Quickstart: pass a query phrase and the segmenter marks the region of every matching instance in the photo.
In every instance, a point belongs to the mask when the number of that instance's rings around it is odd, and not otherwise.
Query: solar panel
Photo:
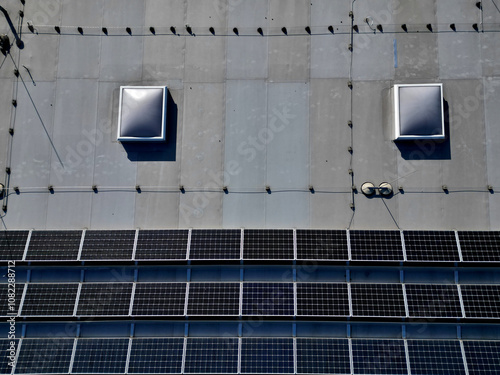
[[[348,339],[324,339],[296,338],[297,352],[297,373],[310,374],[351,374],[350,367]]]
[[[29,231],[0,231],[0,260],[22,260],[29,232]]]
[[[28,250],[26,257],[26,260],[77,260],[82,235],[82,231],[74,230],[72,231],[33,231],[31,237]]]
[[[183,316],[184,312],[186,289],[186,283],[137,283],[134,296],[133,311],[133,316],[139,316],[143,315],[150,316],[154,315],[161,316]]]
[[[129,343],[129,339],[106,339],[102,338],[98,339],[94,338],[93,339],[81,338],[77,340],[77,344],[72,371],[72,373],[124,373],[125,371],[128,348]]]
[[[190,249],[190,259],[204,259],[208,260],[217,259],[224,259],[228,260],[233,259],[240,259],[241,237],[241,230],[192,230]]]
[[[245,259],[279,260],[294,259],[293,230],[279,230],[265,229],[263,230],[244,230],[244,250],[243,255]]]
[[[78,288],[78,284],[75,283],[71,284],[28,284],[27,292],[24,301],[21,313],[22,316],[72,316],[74,311]]]
[[[297,246],[297,258],[303,260],[348,260],[347,235],[345,230],[296,230]]]
[[[0,341],[0,349],[2,354],[0,357],[0,374],[11,374],[12,370],[12,366],[9,366],[9,363],[13,363],[9,358],[11,354],[15,357],[19,344],[19,340],[17,339],[13,340],[1,338]],[[11,346],[11,341],[15,344]]]
[[[500,231],[459,231],[458,233],[462,255],[464,261],[469,262],[500,262]]]
[[[459,261],[458,249],[455,234],[453,231],[404,231],[405,246],[408,261]]]
[[[292,283],[245,283],[243,289],[243,296],[242,315],[249,315],[280,316],[290,315],[294,315],[294,308],[293,285]]]
[[[297,315],[308,316],[349,316],[349,305],[347,284],[333,283],[297,283]]]
[[[500,285],[461,285],[462,296],[465,312],[467,317],[482,318],[500,318]]]
[[[463,341],[465,356],[467,363],[468,371],[469,375],[496,375],[500,374],[500,341]]]
[[[260,374],[273,373],[285,374],[294,373],[293,339],[289,338],[243,338],[241,350],[241,373],[256,373]]]
[[[70,362],[74,343],[74,339],[50,338],[44,338],[42,339],[23,339],[22,344],[15,371],[16,374],[61,374],[69,372]]]
[[[78,303],[77,315],[82,316],[100,316],[104,315],[125,316],[129,314],[129,310],[132,288],[132,283],[101,283],[97,284],[91,283],[84,283],[82,286],[80,296]]]
[[[459,340],[408,340],[409,361],[412,375],[447,375],[452,374],[454,375],[465,374],[464,364]]]
[[[135,338],[132,341],[128,373],[151,374],[181,373],[184,338]]]
[[[192,373],[196,374],[203,373],[237,373],[238,363],[238,338],[189,338],[187,341],[185,365],[184,373]]]
[[[0,284],[0,300],[3,303],[0,303],[0,316],[6,316],[13,313],[15,314],[19,311],[20,303],[23,294],[24,284],[15,284],[14,290],[15,288],[14,304],[12,305],[10,304],[11,298],[9,294],[11,295],[12,290],[8,290],[11,288],[6,284]]]
[[[456,285],[435,285],[413,284],[405,284],[406,288],[409,316],[414,317],[446,317],[451,318],[458,317],[462,317],[462,313],[458,291]]]
[[[132,257],[134,241],[135,241],[135,230],[112,230],[108,231],[90,230],[86,232],[81,257],[82,260],[130,260]]]
[[[401,284],[351,284],[351,293],[353,313],[354,316],[366,316],[389,317],[403,317],[406,315],[405,310],[403,293]]]
[[[189,289],[188,311],[188,315],[239,315],[239,307],[240,283],[191,283]]]
[[[135,259],[140,260],[182,260],[186,259],[188,236],[188,230],[140,230],[139,232],[135,256]]]
[[[353,230],[349,231],[351,248],[351,259],[361,261],[404,261],[400,231],[364,230]]]
[[[408,374],[405,349],[403,340],[393,340],[385,339],[375,340],[353,339],[352,344],[354,374],[390,374],[399,375]]]

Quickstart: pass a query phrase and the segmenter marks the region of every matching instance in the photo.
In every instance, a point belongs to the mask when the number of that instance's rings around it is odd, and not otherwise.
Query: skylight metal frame
[[[428,83],[426,84],[395,84],[393,87],[393,96],[394,118],[394,127],[393,140],[401,141],[402,140],[441,140],[445,139],[444,112],[443,91],[443,87],[442,83]],[[400,104],[400,88],[407,88],[409,87],[439,87],[440,91],[441,122],[441,134],[416,135],[401,134]],[[421,110],[425,111],[425,107]]]

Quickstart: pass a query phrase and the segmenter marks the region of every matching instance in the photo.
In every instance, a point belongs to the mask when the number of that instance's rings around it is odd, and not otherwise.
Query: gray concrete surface
[[[13,76],[14,62],[0,55],[0,169],[10,194],[1,201],[8,211],[2,214],[2,226],[8,229],[43,228],[167,228],[186,227],[235,228],[267,227],[393,229],[499,229],[500,221],[499,119],[500,98],[499,61],[500,3],[496,0],[483,0],[483,14],[471,0],[374,1],[320,0],[147,0],[122,1],[116,0],[42,0],[25,2],[22,38],[26,48],[11,47],[23,81]],[[447,109],[447,139],[441,143],[394,143],[387,137],[391,108],[388,91],[393,83],[442,82]],[[121,85],[166,85],[170,90],[170,115],[165,145],[123,145],[116,141],[118,90]],[[395,194],[389,198],[367,198],[358,190],[364,181],[393,183]],[[16,0],[8,0],[3,3],[17,26],[21,4]],[[354,13],[353,52],[349,52],[352,4]],[[4,19],[0,20],[0,31],[11,34]],[[16,130],[13,138],[7,133],[11,125]],[[34,34],[28,30],[27,21],[34,25]],[[493,185],[495,193],[487,192],[487,184]],[[61,27],[61,36],[55,32],[54,25]],[[194,35],[189,35],[185,25],[189,25]],[[359,188],[353,195],[352,182]],[[477,22],[479,33],[471,26]],[[17,108],[10,103],[16,97]],[[20,195],[11,189],[20,187]],[[10,166],[10,176],[3,171]]]

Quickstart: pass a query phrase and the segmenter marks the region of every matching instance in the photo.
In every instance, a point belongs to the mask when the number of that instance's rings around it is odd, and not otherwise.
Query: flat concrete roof
[[[23,49],[12,46],[11,56],[0,56],[0,170],[9,194],[3,198],[2,227],[7,229],[232,228],[469,229],[500,229],[500,66],[500,0],[483,0],[481,11],[472,0],[369,0],[136,0],[51,0],[29,1],[7,0],[2,3],[17,27],[23,8],[22,31]],[[443,83],[446,137],[442,142],[392,142],[386,131],[391,124],[390,87],[404,83]],[[116,141],[120,86],[168,86],[167,143],[151,145],[122,144]],[[366,180],[377,185],[389,181],[395,190],[391,198],[366,197],[358,190]],[[0,32],[13,37],[5,18],[0,19]],[[351,32],[351,10],[356,28]],[[18,67],[19,79],[12,72]]]

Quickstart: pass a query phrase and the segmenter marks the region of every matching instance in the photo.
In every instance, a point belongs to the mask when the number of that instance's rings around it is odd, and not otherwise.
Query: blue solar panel
[[[181,260],[186,259],[188,236],[188,230],[140,230],[139,232],[135,256],[135,259],[140,260]]]
[[[83,283],[78,303],[77,315],[86,316],[90,316],[111,315],[120,316],[129,315],[129,312],[132,288],[132,283]]]
[[[15,358],[19,344],[19,340],[0,339],[0,350],[2,354],[0,357],[0,374],[11,374],[13,367],[9,364],[14,364],[13,358],[15,360]],[[11,341],[14,342],[14,345],[11,345]],[[13,356],[12,359],[8,357]]]
[[[188,315],[239,315],[240,283],[191,283],[189,288]]]
[[[347,235],[345,230],[296,230],[297,246],[297,258],[303,260],[348,260]]]
[[[500,374],[500,341],[463,341],[465,355],[467,363],[469,375],[496,375]]]
[[[354,316],[360,316],[397,317],[401,317],[406,316],[403,293],[401,284],[351,284],[351,289],[353,313]]]
[[[183,346],[184,338],[134,338],[132,342],[129,365],[128,372],[142,374],[161,374],[180,373],[182,365]]]
[[[78,339],[72,372],[75,373],[124,373],[125,371],[129,339],[91,339],[81,338]]]
[[[74,343],[74,339],[45,338],[41,339],[23,339],[21,348],[15,372],[17,374],[23,374],[27,373],[34,374],[47,374],[68,373]]]
[[[406,284],[407,299],[410,317],[440,317],[445,318],[462,317],[462,312],[459,299],[458,290],[456,285],[437,285],[415,284]]]
[[[500,318],[500,285],[461,285],[462,297],[466,316],[470,318]]]
[[[30,240],[28,251],[26,256],[26,260],[77,260],[82,235],[82,231],[33,231]]]
[[[404,375],[408,374],[406,360],[405,348],[403,340],[369,340],[353,339],[352,344],[354,371],[355,374],[371,374]]]
[[[22,316],[72,316],[74,311],[78,288],[78,283],[68,284],[62,284],[28,284],[27,292],[24,301],[21,313]]]
[[[242,315],[266,315],[270,316],[293,315],[294,311],[293,284],[291,283],[245,283],[243,289],[243,298]]]
[[[191,373],[195,374],[204,373],[237,373],[238,363],[238,338],[189,338],[187,342],[185,366],[185,373]]]
[[[224,260],[236,259],[240,259],[241,237],[241,230],[230,229],[230,230],[192,230],[190,249],[190,259],[209,260],[226,259]]]
[[[241,373],[274,374],[287,374],[294,373],[293,339],[289,338],[243,338],[241,352]]]
[[[0,316],[6,316],[9,314],[18,314],[19,309],[24,287],[24,284],[15,284],[14,288],[12,288],[7,284],[0,284],[0,301],[2,301],[0,304]],[[12,300],[12,292],[15,288],[14,304],[9,304]]]
[[[458,375],[465,374],[465,369],[459,340],[408,340],[409,361],[412,375]]]
[[[297,373],[310,374],[350,374],[349,345],[347,339],[337,339],[323,338],[319,339],[305,338],[296,338],[297,348]]]
[[[150,316],[154,315],[161,316],[180,316],[184,315],[185,300],[186,292],[186,283],[137,283],[134,296],[132,315],[137,316]]]
[[[349,310],[348,291],[347,284],[343,283],[297,283],[297,315],[308,316],[349,316]]]
[[[0,260],[22,260],[24,252],[29,232],[27,231],[0,231]]]

